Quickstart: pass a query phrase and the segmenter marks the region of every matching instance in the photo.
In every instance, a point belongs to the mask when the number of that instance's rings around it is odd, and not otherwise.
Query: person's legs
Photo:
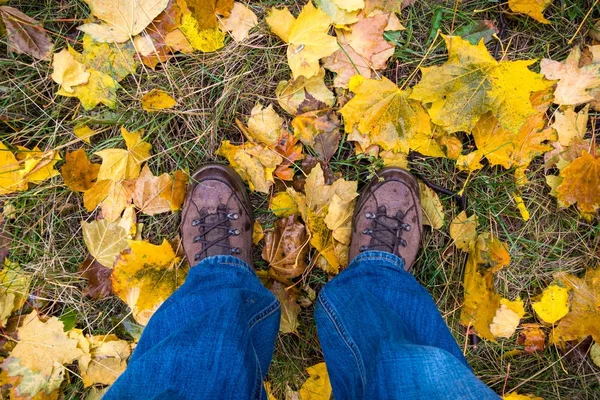
[[[280,306],[278,301],[262,284],[250,266],[241,260],[231,256],[215,256],[203,260],[191,269],[185,283],[156,312],[145,329],[126,370],[111,387],[103,399],[232,399],[237,398],[266,399],[262,384],[271,360],[280,319]]]
[[[182,216],[181,229],[183,248],[192,267],[183,285],[152,316],[132,356],[127,369],[110,388],[104,399],[267,399],[262,384],[270,363],[280,320],[280,306],[274,295],[263,286],[250,265],[252,261],[252,223],[251,208],[246,190],[240,178],[232,169],[219,165],[208,165],[197,171],[192,178],[194,185],[189,188]]]
[[[498,399],[497,395],[483,384],[472,372],[428,292],[409,273],[420,246],[421,232],[421,214],[416,181],[407,173],[397,168],[380,170],[379,177],[364,189],[356,205],[350,249],[350,266],[331,281],[320,292],[315,313],[320,340],[336,400],[353,399]]]

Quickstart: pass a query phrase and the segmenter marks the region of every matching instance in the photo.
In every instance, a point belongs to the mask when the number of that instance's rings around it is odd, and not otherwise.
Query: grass
[[[278,107],[274,95],[278,81],[290,79],[283,44],[262,24],[247,42],[240,44],[230,43],[218,53],[178,56],[155,71],[145,68],[123,80],[116,110],[100,107],[85,113],[76,100],[55,96],[56,85],[49,79],[50,65],[8,52],[4,38],[0,40],[0,141],[29,147],[74,149],[72,127],[85,121],[103,130],[87,149],[88,153],[121,144],[118,130],[121,124],[131,130],[145,128],[145,137],[153,144],[152,171],[158,173],[180,168],[192,171],[199,165],[217,159],[214,153],[223,139],[240,142],[242,136],[235,126],[235,118],[245,119],[257,101]],[[457,192],[466,182],[467,212],[478,215],[481,231],[490,231],[508,244],[512,258],[511,267],[500,273],[496,283],[499,293],[512,299],[519,295],[529,301],[551,282],[554,271],[565,271],[579,275],[599,263],[599,224],[583,221],[573,209],[560,210],[545,184],[542,160],[535,160],[528,172],[531,183],[522,192],[532,217],[527,223],[520,218],[511,196],[515,189],[511,171],[487,166],[470,178],[456,171],[450,160],[426,158],[413,161],[411,167],[433,183]],[[79,221],[92,218],[83,208],[81,196],[68,190],[58,178],[24,192],[4,197],[5,202],[15,208],[15,218],[7,222],[6,229],[13,239],[10,257],[36,276],[28,306],[52,315],[77,314],[77,327],[94,334],[114,332],[123,337],[130,335],[121,321],[129,314],[126,306],[115,297],[95,302],[81,295],[85,282],[76,271],[86,254]],[[418,280],[429,290],[477,375],[496,392],[503,393],[514,389],[546,398],[581,399],[600,398],[600,372],[576,348],[563,355],[553,347],[535,355],[507,356],[516,347],[513,339],[470,344],[458,322],[462,295],[461,289],[465,255],[455,250],[448,235],[447,224],[460,210],[451,198],[441,196],[446,211],[446,227],[437,232],[426,228],[422,251],[414,269]],[[487,45],[497,58],[525,59],[549,57],[562,61],[573,44],[585,43],[586,24],[576,33],[593,0],[556,1],[547,9],[551,24],[543,25],[523,16],[506,13],[506,4],[498,1],[468,0],[464,1],[418,1],[404,10],[401,19],[407,28],[384,75],[401,85],[413,86],[419,79],[418,67],[443,63],[447,53],[440,38],[435,39],[437,27],[445,34],[479,19],[491,19],[500,29],[499,40]],[[302,310],[298,335],[279,335],[269,376],[275,394],[282,398],[288,388],[297,390],[306,377],[305,368],[323,360],[310,307]],[[83,0],[56,1],[9,0],[5,5],[14,6],[43,22],[59,48],[76,42],[78,34],[75,29],[89,13]],[[377,167],[371,160],[352,155],[351,145],[345,142],[330,164],[332,170],[361,183],[368,181]],[[143,216],[144,236],[155,243],[176,236],[180,214],[151,217]],[[176,111],[151,115],[140,109],[139,97],[153,88],[167,89],[180,103]],[[255,212],[268,227],[275,220],[267,210],[268,196],[252,195]],[[86,392],[77,378],[65,387],[65,399],[82,398]],[[328,279],[324,273],[314,270],[305,283],[317,291]],[[251,4],[262,21],[268,8],[281,2],[262,1]],[[295,15],[304,3],[287,2]],[[598,7],[587,21],[600,18]],[[591,119],[600,122],[599,113],[591,113]]]

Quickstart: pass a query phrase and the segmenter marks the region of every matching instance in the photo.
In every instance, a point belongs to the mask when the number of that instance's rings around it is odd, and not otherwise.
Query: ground
[[[123,123],[131,130],[143,128],[154,149],[149,165],[157,173],[181,168],[190,172],[205,162],[225,162],[214,154],[223,139],[240,142],[243,138],[234,121],[246,118],[257,101],[277,106],[274,94],[278,82],[290,77],[283,43],[269,32],[263,21],[267,8],[284,3],[260,0],[250,4],[261,22],[249,41],[239,44],[232,42],[216,53],[178,56],[154,71],[143,67],[123,81],[116,109],[101,107],[88,113],[79,108],[76,100],[55,95],[56,84],[49,79],[50,65],[7,52],[5,39],[0,39],[0,123],[0,140],[29,147],[68,149],[73,147],[72,127],[85,120],[105,128],[87,153],[114,146],[119,139],[118,130]],[[559,270],[577,274],[599,263],[599,224],[582,220],[574,209],[560,210],[545,183],[542,159],[537,159],[527,172],[531,182],[522,193],[532,218],[524,223],[510,198],[515,188],[512,171],[487,166],[469,178],[465,191],[468,213],[478,215],[482,232],[488,230],[510,245],[511,266],[498,275],[497,290],[508,298],[535,296],[552,281],[552,273]],[[126,338],[128,334],[122,322],[128,313],[127,307],[115,297],[95,302],[81,295],[85,282],[76,271],[87,254],[79,221],[92,218],[83,207],[81,196],[65,188],[60,177],[5,199],[15,208],[14,218],[5,227],[13,239],[10,257],[35,274],[34,288],[29,305],[51,315],[75,315],[77,327],[94,334],[113,332]],[[478,377],[499,394],[515,390],[548,398],[580,399],[600,398],[600,371],[575,348],[565,354],[552,347],[540,354],[512,356],[508,352],[515,348],[514,339],[473,343],[459,323],[465,254],[454,250],[446,229],[436,231],[426,228],[421,252],[414,269],[417,279],[429,290]],[[499,40],[488,43],[488,49],[496,56],[514,60],[549,57],[561,61],[573,45],[584,43],[588,22],[579,27],[587,13],[595,7],[588,19],[600,17],[597,0],[555,1],[546,12],[552,24],[543,25],[523,16],[510,15],[504,2],[480,0],[434,1],[418,0],[402,12],[401,19],[407,28],[384,75],[399,84],[415,84],[419,78],[417,66],[438,65],[446,59],[446,51],[435,29],[447,34],[474,20],[489,19],[500,29]],[[306,378],[305,368],[323,360],[310,306],[301,311],[299,333],[279,336],[268,377],[278,398],[283,396],[288,386],[295,391]],[[83,0],[49,1],[9,0],[6,5],[13,6],[42,21],[59,48],[78,39],[77,27],[89,13]],[[468,175],[457,171],[450,160],[414,157],[411,168],[430,181],[453,192],[462,189]],[[376,167],[370,159],[353,156],[350,143],[345,142],[329,164],[330,169],[362,184],[370,179]],[[139,108],[139,95],[154,88],[164,88],[180,102],[177,111],[150,115]],[[177,234],[180,216],[179,212],[169,216],[142,217],[148,239],[157,244]],[[252,195],[254,211],[266,229],[275,221],[268,209],[268,196]],[[65,398],[82,398],[86,392],[76,378],[65,388]],[[450,196],[442,196],[448,222],[461,211]],[[312,271],[306,282],[317,291],[329,278],[323,273]],[[304,3],[286,2],[295,15]],[[591,114],[592,124],[600,123],[600,113]],[[256,253],[256,268],[267,267]]]

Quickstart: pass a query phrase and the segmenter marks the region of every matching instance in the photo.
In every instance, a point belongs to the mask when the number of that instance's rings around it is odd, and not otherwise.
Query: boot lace
[[[369,250],[380,250],[390,252],[397,255],[400,247],[407,247],[407,242],[402,237],[403,233],[411,230],[411,225],[403,221],[410,209],[405,212],[399,211],[392,217],[387,216],[385,206],[379,206],[376,213],[368,212],[365,213],[365,218],[372,220],[371,227],[363,230],[361,234],[371,236],[370,244],[361,246],[359,250],[362,252]]]
[[[200,209],[199,217],[191,222],[192,226],[198,228],[199,234],[193,238],[193,242],[201,244],[201,251],[195,254],[194,261],[198,261],[200,258],[208,256],[208,250],[214,247],[220,247],[228,250],[232,255],[241,253],[240,248],[231,246],[228,239],[232,236],[238,236],[241,232],[237,229],[231,229],[231,221],[239,218],[238,214],[234,212],[230,212],[225,205],[219,205],[215,213],[209,213],[204,209]]]

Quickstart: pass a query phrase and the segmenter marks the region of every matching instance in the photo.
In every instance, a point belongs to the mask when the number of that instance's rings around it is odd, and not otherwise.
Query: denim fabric
[[[359,255],[348,267],[321,290],[315,314],[319,336],[336,399],[496,399],[500,398],[475,377],[427,291],[408,273],[404,272],[402,260],[388,253],[371,251]],[[184,285],[163,304],[150,320],[130,361],[127,369],[108,391],[103,399],[266,399],[262,383],[267,372],[279,326],[280,310],[277,300],[261,283],[250,266],[230,255],[207,258],[191,269]]]

